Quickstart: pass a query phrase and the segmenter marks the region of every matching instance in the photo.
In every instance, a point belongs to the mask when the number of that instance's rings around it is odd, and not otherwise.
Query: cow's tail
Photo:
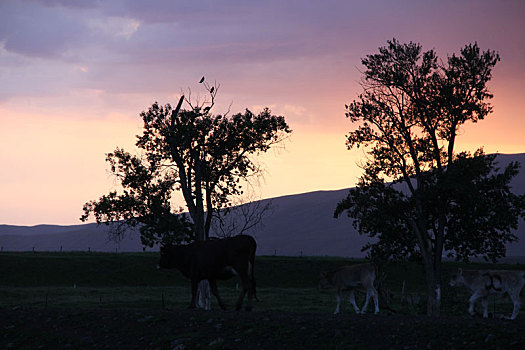
[[[252,259],[249,263],[249,268],[248,266],[249,271],[249,275],[248,277],[250,282],[251,290],[250,292],[253,296],[255,300],[259,301],[259,300],[256,295],[256,283],[254,275],[254,266],[253,261]]]
[[[250,255],[249,268],[249,278],[251,283],[252,291],[251,291],[253,296],[256,301],[259,301],[256,294],[256,282],[254,272],[254,267],[256,248],[256,243],[254,242],[255,244],[253,248],[253,250]]]

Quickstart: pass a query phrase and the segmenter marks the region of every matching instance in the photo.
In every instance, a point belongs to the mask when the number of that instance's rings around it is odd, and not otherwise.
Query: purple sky
[[[0,134],[0,223],[15,224],[57,223],[64,224],[78,223],[83,203],[108,192],[116,184],[107,172],[104,157],[117,146],[132,148],[135,134],[141,133],[139,114],[154,102],[175,103],[181,91],[191,88],[198,97],[198,81],[202,75],[221,84],[216,112],[221,114],[231,104],[232,113],[248,108],[256,112],[266,105],[276,114],[284,115],[294,132],[285,149],[264,156],[267,174],[258,191],[262,198],[323,189],[335,189],[353,186],[361,171],[356,164],[363,156],[362,151],[345,151],[344,136],[351,126],[344,116],[344,104],[352,101],[360,91],[360,60],[394,37],[403,42],[420,42],[425,49],[435,48],[442,59],[474,40],[483,48],[500,52],[502,60],[495,69],[490,88],[495,95],[493,115],[477,125],[464,127],[458,146],[469,150],[484,144],[487,152],[525,152],[523,111],[525,107],[525,1],[220,1],[107,1],[27,0],[29,1],[0,1],[0,116],[2,123]]]

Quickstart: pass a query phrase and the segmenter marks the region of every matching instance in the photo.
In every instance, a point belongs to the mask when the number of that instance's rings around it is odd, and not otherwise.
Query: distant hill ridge
[[[360,251],[362,246],[368,242],[369,238],[358,234],[352,226],[351,219],[344,216],[334,220],[333,213],[338,202],[347,196],[348,189],[329,191],[317,191],[262,200],[272,202],[272,210],[264,219],[263,225],[250,232],[256,239],[258,244],[257,255],[318,256],[362,257],[366,255]],[[3,251],[58,251],[62,250],[67,251],[135,252],[143,251],[138,231],[132,229],[123,241],[116,243],[108,238],[108,226],[93,223],[67,226],[51,225],[23,226],[0,225],[0,246]],[[512,161],[519,161],[522,165],[520,173],[511,183],[514,193],[525,194],[525,154],[503,155],[497,157],[500,169]],[[521,240],[507,246],[508,257],[525,255],[525,224],[522,220],[516,234]],[[158,251],[157,247],[145,249],[147,251]]]

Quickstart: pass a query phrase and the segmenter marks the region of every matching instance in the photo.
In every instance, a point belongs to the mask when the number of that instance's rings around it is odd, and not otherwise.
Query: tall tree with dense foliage
[[[420,44],[413,43],[403,44],[394,39],[376,53],[361,60],[365,68],[362,81],[363,93],[346,108],[346,115],[356,128],[347,135],[347,149],[364,147],[368,154],[363,174],[356,187],[338,205],[335,212],[336,217],[345,212],[354,219],[354,225],[360,233],[375,237],[375,242],[364,247],[374,258],[391,259],[421,258],[425,268],[427,287],[427,315],[439,315],[441,287],[441,262],[444,253],[459,259],[467,259],[471,256],[480,254],[494,260],[505,255],[505,244],[516,239],[511,230],[517,228],[519,216],[524,216],[525,196],[517,196],[510,191],[509,182],[518,172],[519,164],[511,163],[501,172],[496,168],[495,155],[485,155],[481,148],[473,154],[454,152],[458,132],[464,123],[481,121],[493,111],[488,101],[492,96],[487,87],[493,68],[500,58],[494,50],[480,51],[477,43],[467,45],[458,53],[448,57],[444,62],[439,60],[434,50],[423,52]]]
[[[207,239],[213,218],[228,211],[223,210],[232,204],[232,198],[243,193],[242,182],[260,171],[253,158],[283,140],[291,132],[283,116],[272,115],[269,109],[264,109],[257,115],[248,110],[231,116],[212,114],[219,85],[208,85],[203,78],[200,83],[205,87],[207,98],[198,103],[182,95],[175,109],[169,104],[164,106],[154,103],[148,110],[141,113],[144,124],[143,134],[137,137],[137,145],[144,155],[140,157],[118,148],[107,156],[112,171],[122,183],[123,193],[112,192],[95,201],[84,204],[84,214],[81,219],[86,220],[92,213],[98,222],[118,222],[122,225],[141,225],[142,241],[150,246],[159,241],[173,240],[186,241]],[[188,210],[189,218],[173,211],[170,202],[174,190],[181,191]]]

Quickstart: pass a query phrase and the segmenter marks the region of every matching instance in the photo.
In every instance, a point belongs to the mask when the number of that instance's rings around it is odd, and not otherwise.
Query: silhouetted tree
[[[357,100],[346,106],[346,115],[357,127],[347,135],[347,148],[366,147],[369,155],[357,187],[351,190],[347,198],[339,203],[335,212],[336,217],[345,212],[354,219],[354,225],[360,233],[375,237],[377,241],[364,247],[374,258],[391,259],[421,258],[425,267],[428,297],[427,315],[439,315],[441,270],[443,252],[461,260],[480,253],[493,260],[505,255],[505,244],[517,238],[510,232],[517,227],[519,216],[523,216],[525,197],[515,195],[510,191],[509,182],[518,172],[519,164],[511,162],[501,174],[495,166],[495,156],[485,156],[480,149],[474,155],[454,152],[455,141],[460,127],[465,123],[484,119],[493,109],[487,101],[492,97],[486,85],[491,78],[492,69],[499,59],[499,55],[492,50],[481,52],[477,44],[470,44],[448,58],[445,63],[439,62],[433,50],[422,52],[422,46],[414,43],[402,44],[394,39],[376,53],[361,60],[366,69],[362,83],[364,91]]]
[[[172,243],[177,243],[196,240],[186,215],[172,211],[171,199],[177,180],[176,173],[171,169],[163,165],[160,159],[152,157],[140,157],[118,148],[112,153],[107,154],[106,160],[110,165],[111,171],[121,183],[122,193],[115,191],[103,196],[97,201],[89,201],[83,206],[84,214],[80,219],[85,222],[92,212],[98,224],[103,223],[110,225],[110,234],[116,241],[120,240],[128,228],[138,226],[141,233],[141,240],[144,245],[152,247],[155,242]]]
[[[163,107],[155,103],[146,111],[140,113],[145,125],[142,135],[138,136],[137,146],[145,152],[143,157],[132,155],[119,148],[106,156],[112,171],[122,183],[123,193],[112,192],[95,201],[84,204],[84,214],[80,219],[86,221],[91,213],[98,223],[120,223],[117,227],[141,224],[141,241],[150,246],[159,241],[186,241],[207,239],[213,217],[228,212],[223,210],[231,205],[232,198],[243,193],[241,181],[261,171],[251,157],[266,151],[272,146],[282,141],[291,131],[282,116],[273,116],[268,108],[256,115],[249,110],[232,116],[211,114],[219,86],[208,84],[201,79],[208,96],[203,102],[194,104],[189,97],[182,96],[174,110],[169,103]],[[181,191],[188,209],[189,217],[172,212],[170,201],[174,190]],[[189,108],[183,110],[184,101]]]

